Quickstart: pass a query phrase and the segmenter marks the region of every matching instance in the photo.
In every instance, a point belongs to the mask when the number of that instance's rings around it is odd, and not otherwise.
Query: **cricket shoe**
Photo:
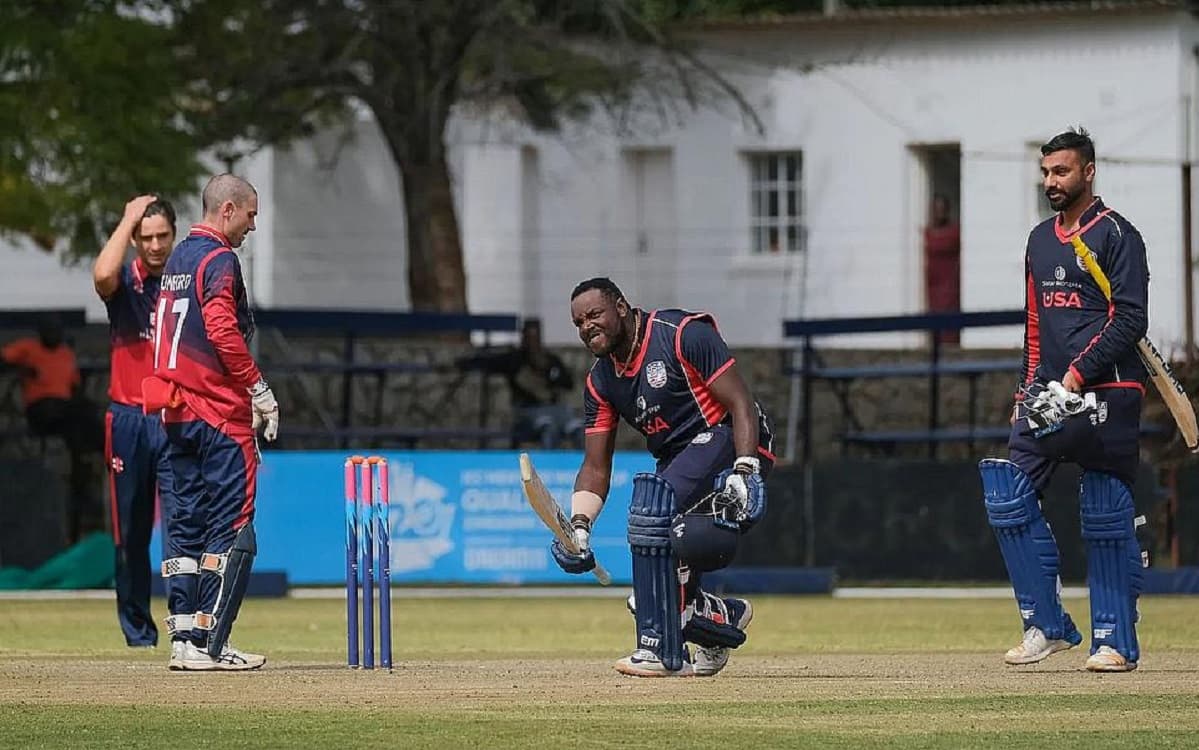
[[[1008,665],[1022,665],[1040,662],[1052,654],[1072,648],[1081,643],[1081,635],[1069,620],[1066,621],[1068,630],[1064,639],[1048,639],[1042,630],[1035,626],[1030,626],[1025,632],[1022,642],[1005,653],[1004,660]]]
[[[651,651],[643,649],[637,649],[632,654],[617,661],[614,666],[617,671],[623,674],[640,677],[692,677],[695,673],[689,659],[685,660],[682,668],[677,670],[666,669],[657,655]]]
[[[175,671],[242,671],[256,669],[262,666],[266,660],[265,656],[243,652],[226,643],[218,657],[211,657],[206,650],[195,645],[189,641],[174,641],[172,645],[172,655],[168,665],[169,669]]]
[[[752,621],[753,613],[752,606],[748,600],[733,598],[721,599],[708,594],[701,594],[707,599],[704,615],[712,619],[720,618],[724,621],[744,631]],[[715,676],[728,664],[731,648],[721,646],[705,647],[696,645],[693,669],[696,676]]]
[[[1088,671],[1097,672],[1129,672],[1137,669],[1138,663],[1130,661],[1112,647],[1104,645],[1099,647],[1096,652],[1087,659],[1085,666]]]

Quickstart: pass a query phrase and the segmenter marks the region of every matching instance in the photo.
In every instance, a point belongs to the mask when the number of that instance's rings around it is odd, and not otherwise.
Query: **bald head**
[[[253,186],[244,179],[228,173],[215,175],[209,180],[202,193],[202,208],[205,223],[224,233],[231,247],[240,247],[247,233],[255,229],[255,221],[258,211],[258,196]]]
[[[202,195],[202,209],[206,218],[218,210],[222,203],[229,201],[238,206],[243,206],[252,197],[256,197],[257,193],[253,186],[245,180],[230,173],[224,173],[211,177],[204,189]]]

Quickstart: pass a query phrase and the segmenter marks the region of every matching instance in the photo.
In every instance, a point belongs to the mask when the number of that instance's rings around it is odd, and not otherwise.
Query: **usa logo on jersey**
[[[663,361],[657,360],[649,363],[646,367],[646,380],[649,386],[656,389],[666,385],[668,377],[666,367]]]

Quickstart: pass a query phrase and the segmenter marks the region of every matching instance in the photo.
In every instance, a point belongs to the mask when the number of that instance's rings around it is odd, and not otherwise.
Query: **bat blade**
[[[529,504],[561,545],[571,554],[579,554],[580,550],[575,541],[570,524],[558,503],[549,492],[537,473],[527,453],[521,453],[519,459],[522,489]],[[597,560],[596,567],[592,571],[599,583],[606,586],[611,583],[610,575]]]
[[[1176,422],[1188,449],[1193,452],[1199,452],[1199,427],[1193,405],[1181,384],[1174,375],[1168,363],[1153,343],[1148,338],[1144,338],[1137,343],[1139,354],[1147,369],[1150,378]]]

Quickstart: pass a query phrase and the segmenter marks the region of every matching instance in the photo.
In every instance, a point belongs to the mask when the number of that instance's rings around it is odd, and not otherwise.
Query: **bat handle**
[[[602,565],[597,562],[595,567],[592,571],[595,577],[600,584],[606,586],[611,585],[611,578],[607,570]]]

